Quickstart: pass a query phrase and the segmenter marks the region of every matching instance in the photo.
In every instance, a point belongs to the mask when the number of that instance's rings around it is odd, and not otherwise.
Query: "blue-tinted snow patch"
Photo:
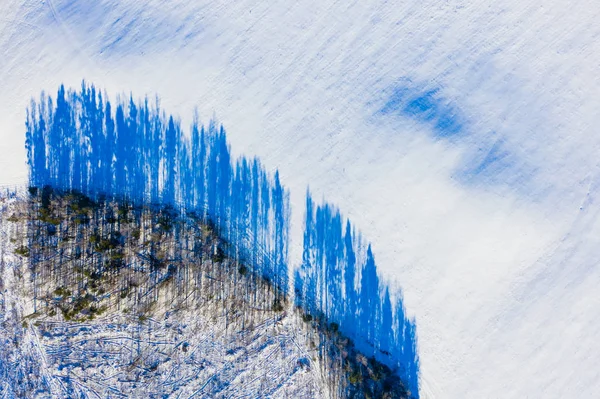
[[[405,86],[400,86],[392,88],[392,92],[379,114],[387,115],[408,117],[431,126],[436,137],[443,138],[451,137],[461,132],[464,124],[464,120],[457,108],[439,94],[439,89],[422,90]]]
[[[475,132],[459,106],[443,96],[440,88],[430,88],[423,84],[416,84],[406,77],[381,92],[383,100],[377,108],[376,117],[392,120],[394,124],[402,124],[411,119],[429,128],[435,140],[447,140],[464,150],[463,157],[453,174],[453,178],[465,185],[496,185],[509,186],[519,191],[526,190],[530,193],[532,181],[536,173],[536,169],[522,152],[508,143],[498,132]]]
[[[167,48],[171,49],[178,46],[185,47],[198,38],[200,34],[204,32],[205,26],[200,21],[202,17],[200,11],[196,10],[184,17],[177,18],[168,13],[159,13],[148,7],[137,9],[113,2],[95,1],[55,0],[48,3],[46,23],[62,25],[63,33],[73,37],[72,43],[80,48],[106,55],[138,55],[152,50],[156,51]]]
[[[511,166],[514,162],[511,161],[511,157],[502,140],[498,140],[488,149],[486,154],[479,161],[475,160],[471,165],[471,168],[465,172],[471,175],[484,175],[499,172]]]
[[[532,194],[532,180],[536,173],[536,168],[531,164],[527,160],[523,155],[510,148],[504,139],[496,137],[496,133],[491,132],[486,142],[479,142],[479,148],[472,150],[467,153],[461,166],[459,166],[454,174],[454,178],[464,184],[477,184],[509,186],[514,190],[521,191],[526,190],[528,195]]]

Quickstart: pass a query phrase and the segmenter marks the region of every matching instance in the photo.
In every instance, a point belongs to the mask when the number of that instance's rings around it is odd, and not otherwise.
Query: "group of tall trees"
[[[26,126],[26,144],[31,186],[40,187],[48,185],[58,189],[78,191],[93,198],[103,195],[113,198],[124,198],[135,203],[170,205],[197,213],[202,219],[215,225],[235,256],[254,266],[258,273],[271,280],[281,289],[287,289],[287,266],[289,206],[288,194],[280,183],[278,172],[273,176],[268,175],[257,159],[240,158],[232,160],[224,129],[212,120],[206,128],[194,118],[189,135],[184,134],[178,120],[165,114],[159,107],[158,99],[151,105],[148,99],[136,103],[130,96],[129,100],[118,99],[114,105],[96,88],[83,82],[80,91],[67,90],[61,85],[55,99],[43,93],[38,101],[33,100],[28,110]]]
[[[184,133],[178,120],[160,109],[158,99],[151,104],[147,98],[140,102],[118,99],[113,105],[101,91],[83,82],[80,91],[67,90],[61,85],[55,99],[43,93],[38,101],[32,100],[27,115],[26,145],[31,187],[47,187],[80,192],[94,199],[105,197],[120,199],[136,204],[158,204],[175,208],[198,217],[205,223],[215,226],[219,234],[227,243],[228,255],[254,268],[252,271],[285,293],[288,285],[289,195],[280,182],[278,173],[269,176],[258,160],[242,157],[233,161],[224,128],[211,121],[206,128],[194,117],[189,134]],[[338,210],[327,204],[315,205],[309,193],[307,197],[303,257],[301,266],[295,273],[296,302],[306,313],[321,316],[337,325],[342,333],[351,338],[363,353],[397,369],[414,396],[418,397],[419,358],[417,353],[415,321],[407,317],[400,292],[395,293],[379,279],[371,247],[365,246],[349,221],[344,221]]]
[[[349,220],[344,221],[339,210],[326,203],[316,206],[309,192],[307,194],[302,266],[295,273],[295,282],[296,302],[311,315],[321,316],[339,326],[340,331],[353,340],[361,352],[399,370],[401,376],[414,396],[418,398],[418,383],[419,363],[415,320],[407,317],[401,294],[399,293],[394,297],[387,285],[379,279],[371,245],[365,246],[360,237],[351,225]]]

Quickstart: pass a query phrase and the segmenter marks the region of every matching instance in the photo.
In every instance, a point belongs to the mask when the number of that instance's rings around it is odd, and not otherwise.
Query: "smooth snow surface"
[[[77,88],[83,78],[113,92],[160,95],[164,109],[181,115],[184,125],[191,121],[195,105],[205,122],[215,113],[227,129],[233,152],[259,156],[266,167],[280,170],[282,182],[291,190],[295,237],[294,248],[299,247],[305,189],[338,205],[372,244],[380,270],[404,289],[407,310],[417,318],[424,398],[595,398],[600,396],[599,289],[600,227],[597,202],[600,137],[595,131],[600,121],[600,6],[596,3],[499,1],[315,2],[118,1],[3,1],[0,5],[0,110],[0,184],[24,183],[26,177],[24,139],[25,107],[42,89],[55,91],[60,83]]]

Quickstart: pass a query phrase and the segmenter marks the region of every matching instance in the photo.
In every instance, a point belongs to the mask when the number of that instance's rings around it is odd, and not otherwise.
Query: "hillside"
[[[9,193],[2,197],[1,227],[0,314],[3,344],[0,356],[0,371],[4,385],[0,387],[1,397],[171,397],[175,398],[264,397],[291,398],[403,398],[409,396],[396,373],[374,359],[365,357],[353,347],[352,341],[340,334],[336,325],[293,306],[285,289],[280,289],[265,275],[260,275],[252,265],[241,261],[234,246],[220,236],[218,228],[193,212],[183,214],[170,206],[136,205],[123,199],[89,198],[75,191],[58,192],[48,186],[17,194]]]

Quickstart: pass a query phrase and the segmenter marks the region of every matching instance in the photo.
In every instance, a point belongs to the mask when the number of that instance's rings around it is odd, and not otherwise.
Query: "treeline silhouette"
[[[418,398],[419,360],[417,350],[417,341],[415,321],[407,317],[401,293],[394,299],[388,285],[380,281],[370,244],[366,247],[348,220],[344,221],[338,209],[326,203],[315,205],[310,193],[307,193],[302,265],[295,273],[295,283],[296,303],[312,317],[323,318],[335,324],[342,334],[354,340],[356,347],[363,353],[397,370],[414,398]]]
[[[268,175],[257,159],[240,158],[232,160],[224,128],[211,121],[207,127],[200,124],[197,117],[193,119],[189,136],[184,134],[178,120],[161,110],[158,99],[151,105],[147,98],[137,103],[130,97],[128,101],[119,98],[114,105],[96,88],[83,82],[80,91],[67,90],[61,85],[55,99],[43,93],[38,101],[33,100],[27,112],[26,133],[26,144],[31,186],[40,188],[47,185],[62,190],[75,190],[96,199],[101,195],[111,198],[122,198],[137,204],[161,204],[196,212],[201,219],[214,224],[222,237],[226,239],[236,258],[245,261],[285,292],[288,279],[287,265],[289,210],[288,194],[280,183],[277,171],[273,177]]]

